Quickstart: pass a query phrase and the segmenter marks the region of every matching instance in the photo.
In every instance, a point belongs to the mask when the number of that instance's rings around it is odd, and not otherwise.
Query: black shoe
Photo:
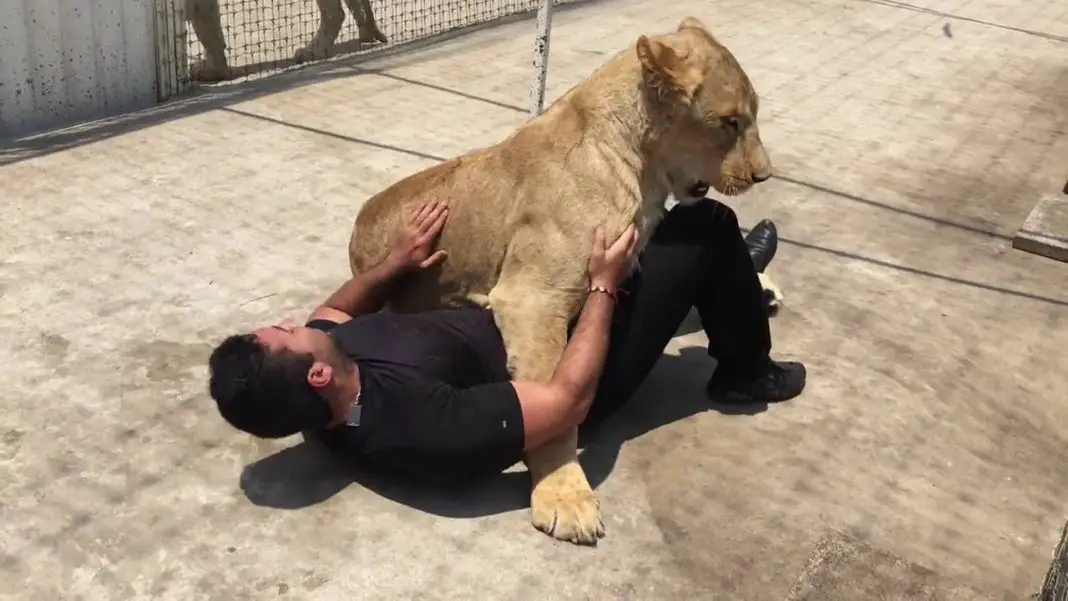
[[[755,269],[759,273],[764,272],[776,254],[778,237],[776,227],[770,219],[762,219],[745,237],[745,242],[749,250]]]
[[[733,404],[766,403],[785,401],[800,395],[805,386],[807,373],[803,364],[798,362],[783,362],[769,361],[767,368],[759,376],[743,379],[733,378],[726,374],[721,375],[718,370],[709,381],[706,390],[708,397],[714,401]]]

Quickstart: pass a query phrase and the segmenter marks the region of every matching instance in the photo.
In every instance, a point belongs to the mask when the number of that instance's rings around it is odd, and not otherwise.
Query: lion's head
[[[757,121],[758,97],[746,73],[728,49],[715,40],[707,28],[697,18],[684,19],[675,33],[651,38],[642,35],[637,41],[636,50],[642,70],[654,135],[650,142],[656,168],[667,181],[676,200],[683,203],[694,202],[704,197],[710,185],[724,195],[738,195],[771,176],[771,163],[761,141]]]

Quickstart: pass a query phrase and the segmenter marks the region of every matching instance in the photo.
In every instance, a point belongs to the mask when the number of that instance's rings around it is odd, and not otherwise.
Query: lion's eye
[[[741,120],[735,116],[723,117],[723,123],[726,129],[727,129],[733,133],[738,133],[741,129]]]

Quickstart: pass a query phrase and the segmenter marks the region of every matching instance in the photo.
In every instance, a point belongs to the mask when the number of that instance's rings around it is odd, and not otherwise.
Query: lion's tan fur
[[[699,21],[688,17],[674,33],[640,38],[635,46],[623,51],[501,142],[436,165],[402,179],[366,202],[356,219],[350,244],[350,262],[354,273],[364,271],[382,257],[398,224],[416,207],[430,200],[447,200],[451,214],[437,246],[450,254],[445,264],[402,283],[389,300],[392,311],[423,311],[460,297],[491,306],[507,348],[514,379],[548,380],[566,346],[566,328],[585,300],[587,262],[594,225],[604,224],[610,240],[634,219],[644,244],[662,215],[669,193],[682,201],[686,188],[696,180],[708,181],[722,193],[737,194],[770,175],[770,162],[762,147],[756,122],[757,98],[744,71]],[[577,460],[575,430],[526,457],[534,483],[531,502],[534,525],[558,538],[590,544],[603,535],[599,505]],[[737,130],[727,118],[739,118]]]

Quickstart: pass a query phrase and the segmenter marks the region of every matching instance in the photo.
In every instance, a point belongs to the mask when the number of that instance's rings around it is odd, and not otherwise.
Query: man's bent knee
[[[732,236],[741,236],[740,225],[735,211],[727,205],[716,200],[707,198],[691,205],[677,205],[672,208],[654,235],[654,239],[675,238],[681,237],[688,240],[705,243],[720,243]]]

